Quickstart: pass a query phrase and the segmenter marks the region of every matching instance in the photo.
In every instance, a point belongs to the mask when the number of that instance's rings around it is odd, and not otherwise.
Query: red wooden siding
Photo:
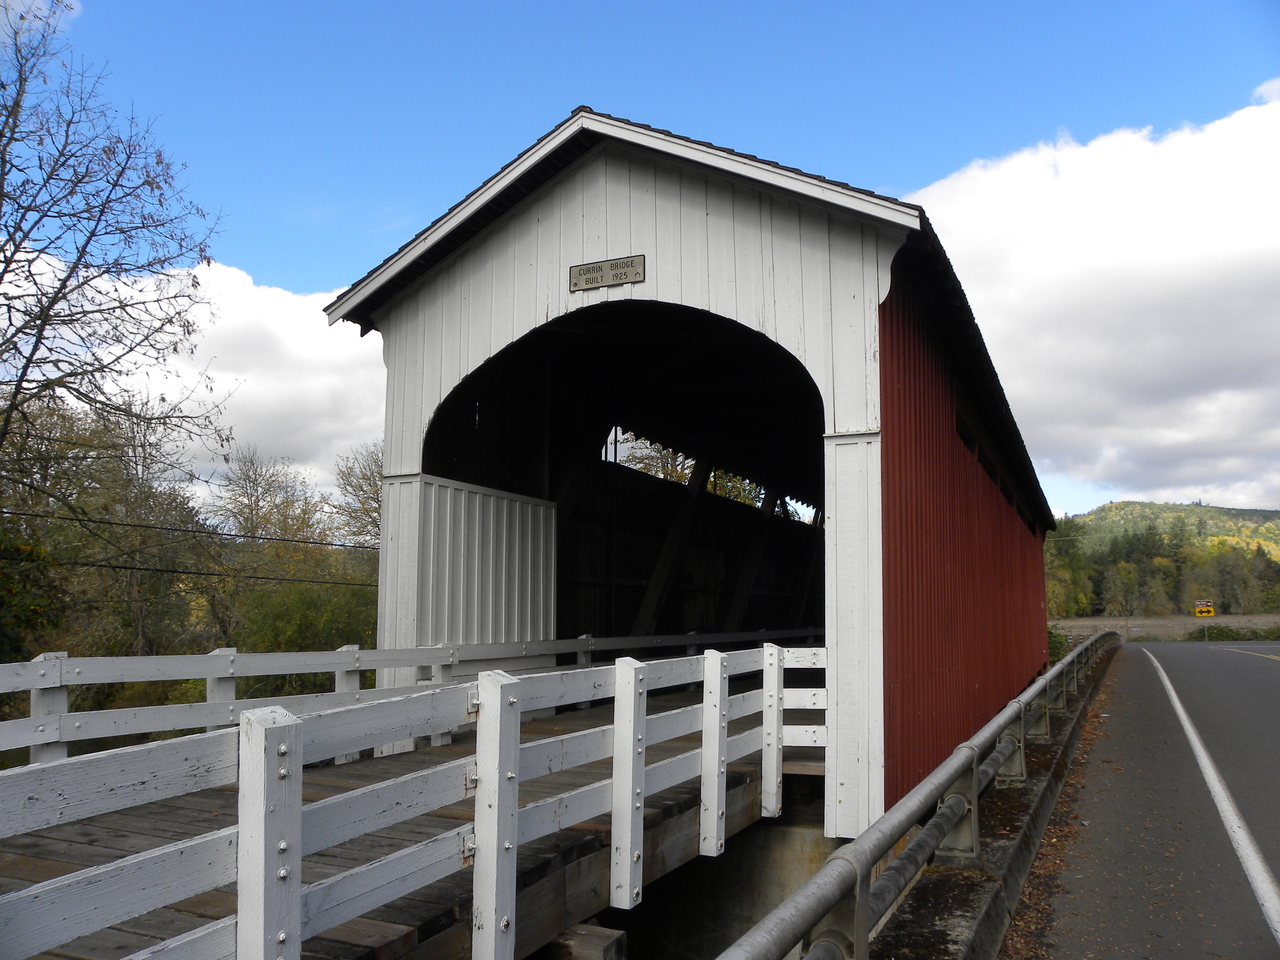
[[[922,312],[897,285],[880,309],[884,578],[885,800],[889,807],[1032,680],[1047,658],[1042,550],[1043,530],[1032,530],[1011,501],[1016,496],[997,466],[1000,452],[983,447],[980,411],[967,417],[941,346],[925,327]]]

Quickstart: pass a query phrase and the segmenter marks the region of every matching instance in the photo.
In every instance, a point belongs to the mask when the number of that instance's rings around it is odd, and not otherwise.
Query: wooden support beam
[[[626,932],[602,927],[582,924],[571,927],[563,932],[546,947],[544,956],[549,960],[626,960]]]
[[[598,460],[595,455],[585,454],[575,461],[566,473],[558,489],[554,493],[553,498],[556,504],[556,524],[558,533],[563,532],[589,484],[594,467]]]
[[[779,496],[775,490],[766,490],[761,507],[761,514],[756,523],[756,527],[740,568],[735,589],[723,627],[725,632],[735,632],[739,630],[747,608],[767,543],[773,515],[777,507]]]
[[[649,583],[631,632],[632,636],[652,635],[668,592],[672,575],[692,529],[698,503],[704,491],[712,469],[709,461],[699,459],[695,464],[682,501],[673,520]]]
[[[807,571],[794,599],[788,626],[799,627],[802,623],[809,596],[815,576],[819,559],[823,555],[824,547],[824,518],[822,512],[818,511],[815,515],[813,523],[815,530],[814,544]]]

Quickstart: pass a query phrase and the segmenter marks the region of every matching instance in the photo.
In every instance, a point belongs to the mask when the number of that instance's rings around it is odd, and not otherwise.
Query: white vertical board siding
[[[384,527],[380,574],[379,648],[537,641],[555,636],[555,504],[426,475],[388,477],[384,482]],[[415,681],[412,670],[387,671],[379,685],[409,685]]]
[[[857,432],[878,429],[876,309],[888,290],[888,266],[907,231],[793,197],[771,194],[756,185],[644,152],[613,146],[596,151],[506,215],[374,318],[384,337],[388,374],[387,473],[411,473],[421,468],[421,444],[429,418],[446,395],[485,360],[536,327],[584,306],[620,299],[653,299],[703,309],[740,322],[776,341],[805,364],[824,398],[828,432]],[[638,253],[646,256],[646,282],[568,293],[569,266]]]
[[[378,648],[383,649],[402,649],[416,646],[418,633],[418,597],[423,574],[419,560],[421,537],[421,485],[416,474],[412,476],[387,477],[383,482],[381,542],[379,561],[378,620]],[[391,668],[378,671],[378,687],[407,686],[417,681],[414,668]]]
[[[883,813],[884,795],[882,529],[880,438],[878,434],[830,435],[825,439],[826,567],[827,725],[825,831],[828,836],[855,838]]]
[[[417,474],[427,424],[443,398],[484,361],[535,328],[585,306],[623,299],[658,300],[717,313],[771,338],[803,363],[823,397],[826,446],[827,572],[827,643],[832,652],[828,693],[838,728],[832,735],[831,786],[827,828],[832,835],[853,836],[878,813],[883,801],[882,620],[880,529],[878,307],[888,293],[890,262],[909,233],[905,228],[666,155],[611,142],[586,155],[476,237],[372,318],[387,340],[388,387],[387,472]],[[387,622],[380,629],[380,645],[549,637],[554,623],[554,531],[512,498],[493,490],[467,501],[460,486],[423,478],[431,506],[388,503],[402,523],[417,524],[420,553],[401,549],[385,562],[380,583],[398,594],[383,601]],[[646,281],[569,293],[569,266],[628,255],[646,256]],[[475,580],[471,588],[460,583],[464,570]]]

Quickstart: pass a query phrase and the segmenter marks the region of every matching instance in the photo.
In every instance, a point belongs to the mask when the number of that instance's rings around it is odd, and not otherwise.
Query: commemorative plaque
[[[569,291],[575,291],[627,283],[643,282],[645,278],[645,255],[626,256],[569,267]]]

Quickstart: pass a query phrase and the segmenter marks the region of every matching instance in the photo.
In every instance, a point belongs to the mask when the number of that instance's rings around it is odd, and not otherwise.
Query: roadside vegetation
[[[1280,625],[1265,627],[1243,627],[1214,623],[1202,623],[1187,631],[1179,640],[1190,642],[1227,642],[1232,643],[1258,641],[1280,642]],[[1142,638],[1146,639],[1161,639],[1159,638]]]

